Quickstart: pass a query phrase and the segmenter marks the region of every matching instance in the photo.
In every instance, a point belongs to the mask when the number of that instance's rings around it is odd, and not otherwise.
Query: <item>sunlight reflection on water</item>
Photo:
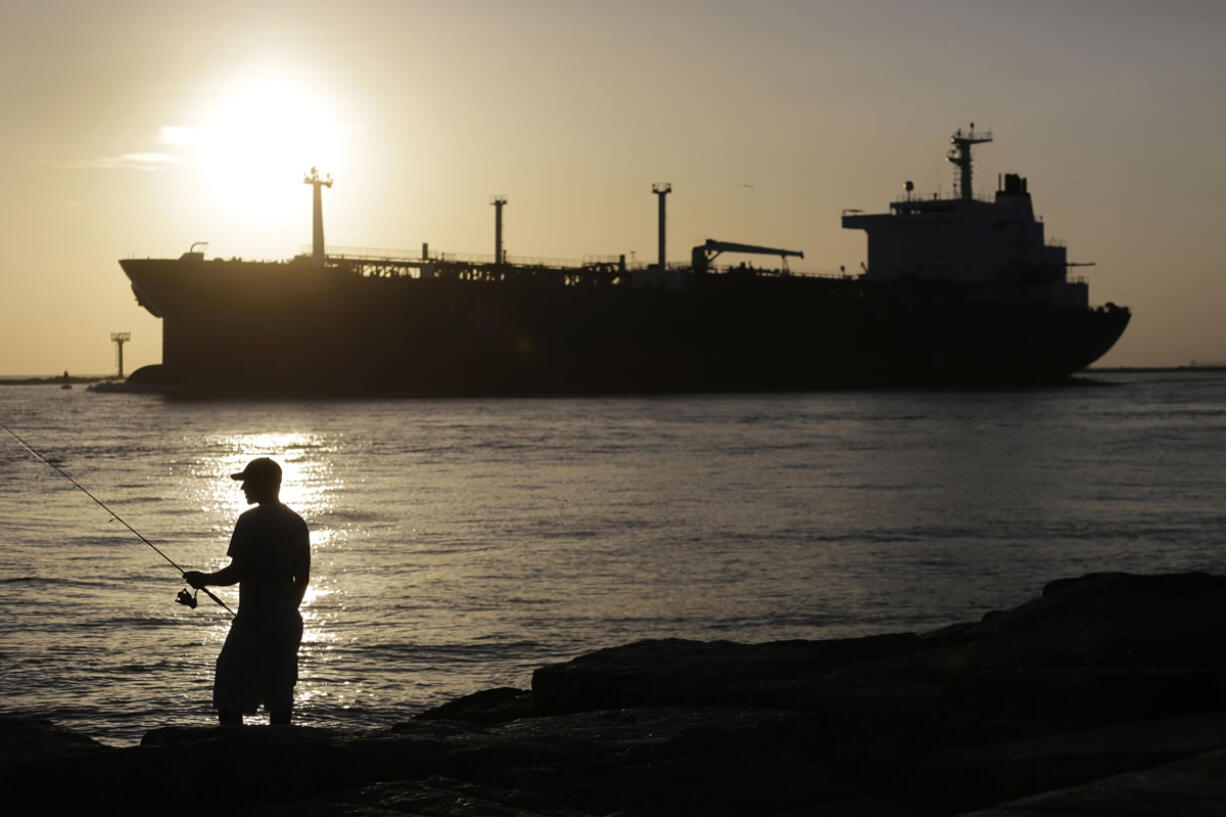
[[[204,478],[201,489],[206,499],[202,509],[223,517],[235,519],[248,508],[240,482],[229,477],[241,471],[248,462],[258,457],[272,457],[282,468],[281,501],[307,520],[325,519],[333,509],[336,495],[344,490],[344,484],[333,472],[330,460],[336,449],[325,445],[321,435],[302,432],[270,432],[214,435],[208,440],[219,453],[203,458],[195,470],[196,475]],[[330,549],[344,546],[344,533],[315,523],[310,534],[312,553],[315,564],[312,581],[305,593],[301,610],[304,624],[302,653],[308,663],[321,667],[331,660],[336,634],[327,626],[335,617],[330,598],[336,591],[336,584],[327,571],[318,569]],[[297,688],[300,708],[310,709],[332,697],[315,679],[304,678]],[[211,641],[223,641],[230,624],[224,622],[217,625]],[[217,557],[218,567],[229,561]]]

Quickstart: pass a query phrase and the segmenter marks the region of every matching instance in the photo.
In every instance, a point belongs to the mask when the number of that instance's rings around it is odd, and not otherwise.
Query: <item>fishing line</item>
[[[114,519],[118,521],[171,565],[178,570],[181,575],[186,572],[178,564],[102,501],[79,483],[59,466],[41,454],[8,426],[0,422],[0,427],[6,431],[37,459],[48,465],[105,510]],[[206,588],[198,588],[233,616],[236,615],[232,609]],[[194,607],[194,599],[184,590],[178,595],[179,602]],[[191,602],[184,601],[185,598],[191,598]]]

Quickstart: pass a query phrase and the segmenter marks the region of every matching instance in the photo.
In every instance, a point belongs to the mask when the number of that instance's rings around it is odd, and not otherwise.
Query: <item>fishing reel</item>
[[[195,609],[198,604],[197,598],[198,590],[194,593],[189,592],[188,588],[184,588],[177,593],[176,602],[182,605]]]

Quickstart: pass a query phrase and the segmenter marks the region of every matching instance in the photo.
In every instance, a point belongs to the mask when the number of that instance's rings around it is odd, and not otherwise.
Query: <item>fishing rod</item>
[[[183,575],[185,572],[183,568],[115,512],[60,467],[40,453],[4,423],[0,423],[0,427],[6,431],[37,459],[48,465],[105,510],[112,518],[118,521]],[[196,598],[185,588],[175,597],[178,603],[194,608],[196,607]],[[237,615],[228,605],[205,587],[200,587],[197,591],[202,591],[211,599],[233,616]]]

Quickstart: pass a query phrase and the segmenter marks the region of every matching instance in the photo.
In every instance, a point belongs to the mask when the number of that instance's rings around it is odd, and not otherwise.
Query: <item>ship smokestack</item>
[[[325,251],[323,227],[321,187],[331,187],[333,183],[332,176],[320,177],[316,167],[311,167],[309,175],[304,177],[304,183],[313,185],[313,259],[315,266],[323,268],[325,262]]]
[[[491,197],[490,203],[495,207],[495,263],[500,265],[505,262],[504,253],[502,246],[502,212],[503,208],[507,202],[507,196],[499,194]]]
[[[661,272],[666,269],[666,197],[671,191],[671,184],[667,182],[661,182],[652,184],[652,192],[658,196],[658,268]]]

